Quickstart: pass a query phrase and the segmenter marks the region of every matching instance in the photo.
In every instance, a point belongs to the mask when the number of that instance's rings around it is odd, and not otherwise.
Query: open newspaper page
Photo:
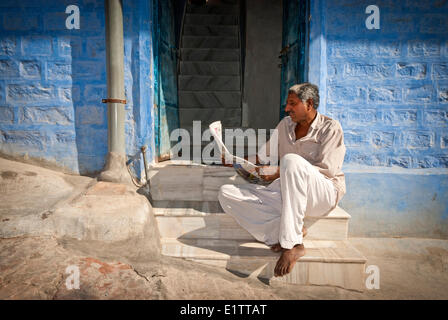
[[[224,155],[225,163],[232,163],[233,167],[240,176],[250,183],[266,185],[271,183],[262,179],[256,171],[257,165],[250,162],[243,158],[231,154],[225,145],[222,140],[222,128],[221,121],[216,121],[209,125],[210,132],[214,138],[222,155]]]

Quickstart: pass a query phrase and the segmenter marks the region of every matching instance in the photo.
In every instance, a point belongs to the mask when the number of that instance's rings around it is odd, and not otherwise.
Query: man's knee
[[[311,165],[310,164],[307,160],[300,156],[300,155],[292,153],[288,153],[282,157],[280,161],[280,165],[281,169],[286,170],[305,170],[307,166]]]
[[[222,198],[226,198],[233,193],[234,185],[229,184],[225,184],[220,187],[218,194],[218,199],[221,200]]]

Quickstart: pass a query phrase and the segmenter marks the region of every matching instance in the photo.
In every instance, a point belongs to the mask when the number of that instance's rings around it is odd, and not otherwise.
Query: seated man
[[[302,240],[307,231],[303,229],[305,216],[325,216],[334,208],[345,193],[345,178],[341,170],[345,153],[342,128],[339,122],[317,112],[319,101],[318,87],[307,82],[290,87],[285,110],[289,115],[280,121],[271,139],[278,139],[270,151],[270,142],[266,143],[257,154],[257,162],[265,163],[266,155],[277,154],[281,164],[274,174],[261,176],[266,180],[273,182],[266,186],[252,184],[244,185],[222,185],[218,198],[224,211],[234,217],[236,221],[259,241],[264,242],[274,250],[282,252],[274,271],[275,276],[282,276],[292,271],[297,260],[306,253]]]

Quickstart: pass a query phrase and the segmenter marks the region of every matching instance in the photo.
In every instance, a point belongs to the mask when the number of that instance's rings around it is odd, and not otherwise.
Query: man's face
[[[309,111],[309,107],[310,107],[307,103],[303,103],[298,97],[295,93],[290,93],[288,94],[287,103],[285,108],[285,112],[289,113],[289,115],[294,122],[299,122],[307,119],[307,115]]]

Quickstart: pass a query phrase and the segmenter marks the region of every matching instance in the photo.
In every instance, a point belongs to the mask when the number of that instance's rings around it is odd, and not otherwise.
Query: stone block
[[[377,80],[380,79],[384,79],[393,77],[395,69],[393,64],[383,64],[361,63],[350,63],[346,64],[344,73],[346,77],[360,77],[364,79],[369,78]]]
[[[376,57],[399,57],[401,54],[401,42],[396,40],[388,41],[389,40],[378,39],[378,41],[376,41],[371,44],[372,46],[372,51]]]
[[[336,40],[334,41],[328,41],[328,46],[330,50],[329,58],[341,58],[348,57],[352,58],[356,57],[360,58],[369,56],[370,52],[368,40],[364,40],[350,41]]]
[[[89,57],[92,58],[106,59],[106,51],[105,44],[106,46],[105,38],[100,38],[94,37],[96,38],[88,38],[84,41],[86,41],[86,52]]]
[[[415,110],[400,110],[397,109],[393,110],[387,110],[382,112],[382,120],[384,125],[395,126],[400,126],[415,125],[417,121],[417,111]]]
[[[434,134],[430,132],[420,131],[408,131],[403,133],[403,138],[404,146],[410,149],[425,149],[430,147],[433,146],[434,142]]]
[[[76,135],[74,131],[60,131],[54,133],[55,139],[57,143],[67,144],[71,144],[76,142]]]
[[[439,87],[437,91],[438,91],[438,101],[441,103],[448,103],[448,86],[446,87]]]
[[[74,36],[68,36],[64,37],[59,37],[58,40],[58,52],[59,56],[69,56],[73,58],[77,58],[81,56],[83,51],[82,44],[82,40],[80,37]]]
[[[77,123],[84,124],[96,124],[100,125],[104,123],[105,121],[105,108],[101,107],[91,106],[83,106],[85,107],[80,107],[76,108],[76,119]]]
[[[17,152],[22,151],[26,151],[26,152],[38,150],[40,151],[44,149],[44,146],[48,144],[51,141],[44,131],[30,131],[10,130],[7,131],[0,131],[0,141],[2,141],[2,144],[0,144],[0,149],[3,149],[3,147],[8,147],[13,150]]]
[[[21,61],[19,66],[20,70],[20,75],[22,78],[33,79],[37,79],[41,78],[41,65],[39,61],[33,60],[29,60],[31,61]]]
[[[430,127],[446,127],[448,124],[448,112],[445,110],[425,110],[424,113],[424,123]]]
[[[90,80],[98,80],[105,79],[106,69],[106,61],[99,62],[87,61],[79,61],[72,65],[72,76],[74,80],[81,78],[83,79],[86,78]]]
[[[401,101],[402,97],[401,96],[401,89],[397,87],[379,87],[375,88],[370,88],[368,93],[368,97],[369,101],[378,104],[383,104],[396,103],[400,101]]]
[[[372,143],[374,147],[379,148],[388,148],[392,147],[394,143],[395,135],[393,132],[380,132],[376,131],[378,132],[372,132]]]
[[[335,86],[330,86],[328,89],[328,100],[330,103],[341,104],[352,104],[360,102],[365,99],[365,91],[363,88],[354,86],[345,86],[337,85]]]
[[[433,100],[434,94],[434,88],[431,84],[428,84],[424,85],[416,86],[408,88],[405,90],[406,100],[410,102],[429,102]]]
[[[0,123],[13,123],[14,119],[14,111],[13,107],[4,106],[0,106]]]
[[[408,42],[408,55],[412,57],[430,57],[439,56],[441,51],[441,45],[440,40],[435,40],[437,39],[432,40],[428,39],[430,40],[412,40]]]
[[[38,16],[31,13],[29,11],[26,15],[22,14],[5,14],[3,24],[4,30],[17,31],[28,31],[32,30],[36,31],[39,27]]]
[[[55,98],[55,92],[54,87],[44,87],[39,84],[9,84],[6,89],[7,91],[7,100],[11,102],[29,102],[33,103],[40,102],[47,102]]]
[[[434,63],[432,66],[432,79],[438,79],[436,80],[443,79],[448,79],[448,63]]]
[[[8,78],[14,78],[19,77],[19,65],[17,61],[13,60],[6,59],[4,60],[0,60],[0,74],[3,79]]]
[[[47,56],[52,54],[52,41],[51,37],[47,36],[22,36],[22,54],[30,56]]]
[[[0,40],[0,55],[12,56],[15,54],[16,50],[16,38],[14,37],[5,37],[1,39]]]
[[[440,163],[438,158],[433,156],[422,156],[424,157],[420,157],[414,158],[413,165],[414,168],[433,168],[440,167]]]
[[[359,147],[363,145],[367,145],[368,139],[367,133],[363,133],[358,131],[345,131],[344,134],[344,142],[347,148],[348,147]]]
[[[442,135],[441,140],[441,148],[445,149],[448,148],[448,135]]]
[[[397,75],[402,78],[407,78],[420,79],[425,78],[425,77],[427,73],[427,68],[426,64],[422,63],[397,63]]]
[[[100,103],[103,98],[107,98],[107,86],[105,85],[86,85],[84,89],[84,101],[86,101]]]
[[[388,158],[388,165],[391,166],[396,166],[406,168],[410,168],[411,166],[411,157],[407,156],[392,156]]]
[[[52,80],[69,80],[71,79],[72,71],[72,67],[71,63],[61,62],[47,62],[47,79]]]
[[[23,107],[21,116],[20,117],[20,123],[29,124],[48,124],[67,125],[73,122],[73,112],[71,109],[62,107]]]

